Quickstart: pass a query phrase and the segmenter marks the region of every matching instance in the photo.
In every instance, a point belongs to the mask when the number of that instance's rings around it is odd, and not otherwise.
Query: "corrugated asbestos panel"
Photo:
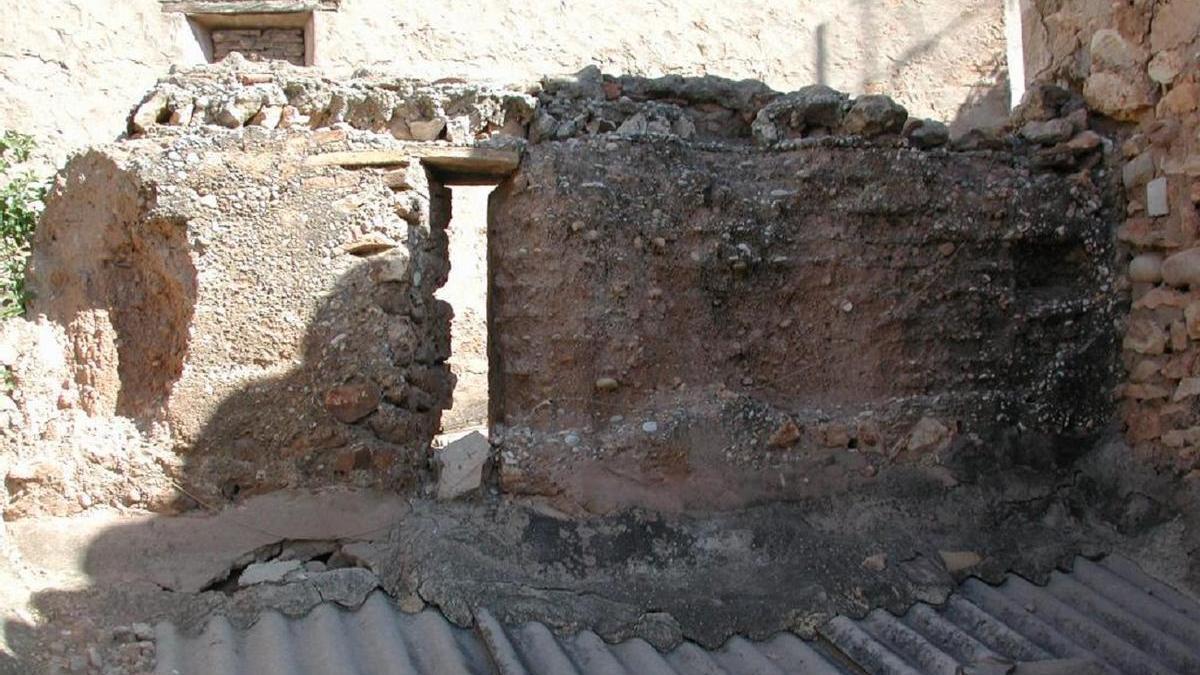
[[[324,604],[299,620],[268,612],[250,629],[238,632],[222,617],[214,617],[199,636],[180,637],[169,623],[158,625],[158,675],[260,674],[347,675],[405,674],[600,675],[834,675],[852,673],[956,675],[965,671],[1005,672],[1008,664],[1040,664],[1083,673],[1090,664],[1097,672],[1200,674],[1200,604],[1140,571],[1131,562],[1112,555],[1099,563],[1077,558],[1071,574],[1054,573],[1045,587],[1012,575],[996,587],[971,578],[941,606],[917,604],[900,618],[878,609],[860,620],[837,616],[820,630],[822,640],[809,643],[787,632],[758,643],[737,636],[715,651],[688,642],[665,654],[640,639],[610,645],[589,630],[570,636],[556,635],[540,622],[506,627],[485,610],[477,612],[475,630],[457,628],[432,608],[412,615],[400,612],[382,593],[376,592],[353,613]]]
[[[1058,665],[1062,672],[1093,672],[1190,675],[1200,673],[1200,604],[1140,571],[1133,563],[1114,555],[1097,562],[1077,557],[1071,573],[1054,572],[1046,586],[1038,586],[1012,574],[997,587],[970,578],[940,608],[918,603],[900,618],[878,609],[858,622],[839,616],[820,629],[821,635],[867,672],[881,674],[958,673],[969,668],[1004,663]]]

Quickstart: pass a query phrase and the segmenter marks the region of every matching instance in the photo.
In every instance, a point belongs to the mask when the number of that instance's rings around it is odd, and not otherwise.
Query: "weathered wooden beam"
[[[516,169],[520,160],[520,153],[514,150],[430,145],[426,146],[410,146],[403,149],[335,152],[312,155],[305,159],[305,164],[311,166],[341,166],[349,168],[374,167],[398,167],[407,166],[414,160],[421,161],[424,165],[446,173],[479,176],[504,177]]]
[[[308,156],[305,160],[305,164],[311,166],[341,166],[350,168],[406,166],[410,164],[413,158],[413,152],[406,150],[375,150],[371,151],[350,151],[326,153]]]
[[[317,11],[330,11],[338,9],[340,0],[249,0],[240,2],[228,0],[163,0],[161,4],[163,12],[175,12],[189,14],[232,14],[293,13]]]
[[[442,147],[422,148],[418,155],[424,165],[453,174],[463,174],[477,176],[485,176],[504,177],[516,170],[520,161],[519,151],[486,148]]]

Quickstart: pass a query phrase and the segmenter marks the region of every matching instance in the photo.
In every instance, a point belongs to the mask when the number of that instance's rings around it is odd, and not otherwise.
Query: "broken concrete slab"
[[[8,523],[11,540],[28,563],[44,570],[59,588],[67,589],[132,581],[149,581],[173,591],[197,592],[226,576],[236,559],[265,545],[285,540],[362,540],[382,536],[410,510],[401,496],[372,491],[329,490],[325,491],[282,491],[249,499],[216,514],[198,514],[167,518],[147,514],[125,515],[103,510],[83,517],[24,519]]]
[[[443,500],[454,499],[477,489],[481,486],[483,469],[491,453],[491,447],[488,439],[478,432],[471,433],[451,443],[438,452],[439,473],[437,487],[437,498]]]
[[[294,560],[281,560],[252,564],[247,567],[238,578],[238,585],[244,587],[262,583],[275,583],[282,582],[289,573],[300,570],[302,566],[301,561]]]
[[[361,568],[344,568],[311,575],[307,581],[313,585],[324,600],[333,602],[348,608],[356,608],[364,602],[368,594],[380,584],[378,578],[368,570]]]

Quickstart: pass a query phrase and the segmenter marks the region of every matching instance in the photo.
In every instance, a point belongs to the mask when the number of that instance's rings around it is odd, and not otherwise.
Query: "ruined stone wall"
[[[940,3],[905,0],[885,4],[818,0],[781,4],[708,0],[669,7],[619,0],[591,0],[567,6],[484,2],[410,3],[344,0],[337,10],[314,13],[315,63],[340,79],[363,67],[431,80],[453,76],[507,82],[534,81],[546,73],[573,72],[592,64],[608,71],[651,76],[674,74],[757,78],[783,90],[820,81],[850,91],[891,93],[921,115],[986,124],[1002,118],[1007,111],[1002,5],[999,0]],[[52,165],[60,165],[70,151],[88,144],[112,141],[125,129],[129,106],[173,66],[204,63],[203,31],[195,31],[180,13],[164,13],[159,0],[12,0],[5,3],[0,30],[0,126],[35,134]]]
[[[1200,467],[1200,421],[1195,404],[1200,393],[1200,301],[1195,294],[1200,287],[1200,219],[1197,213],[1200,191],[1200,5],[1190,0],[1143,0],[1113,4],[1068,0],[1056,2],[1031,2],[1026,8],[1026,55],[1030,77],[1079,90],[1094,110],[1121,124],[1122,179],[1128,210],[1118,236],[1124,246],[1122,287],[1131,293],[1132,308],[1124,328],[1124,363],[1128,382],[1118,390],[1125,435],[1140,458],[1185,474]]]
[[[431,295],[446,279],[447,167],[423,170],[415,157],[454,149],[525,148],[519,171],[494,195],[489,232],[491,401],[502,487],[515,493],[564,494],[566,506],[602,510],[635,503],[667,508],[734,506],[761,498],[830,493],[872,478],[894,461],[938,466],[944,451],[985,438],[1033,463],[1058,461],[1105,423],[1111,357],[1110,218],[1105,199],[1105,146],[1075,98],[1058,102],[1043,133],[972,132],[952,141],[945,125],[914,117],[886,96],[851,97],[820,85],[782,94],[751,80],[613,77],[591,69],[522,91],[371,76],[333,82],[288,64],[231,61],[178,72],[156,86],[131,116],[130,140],[76,157],[59,179],[34,247],[31,309],[63,343],[61,397],[51,405],[35,386],[17,408],[31,430],[62,408],[61,478],[16,464],[11,513],[71,509],[69,483],[91,499],[165,507],[189,493],[214,501],[278,487],[346,482],[403,489],[427,485],[429,444],[454,383],[447,366],[449,308]],[[78,429],[107,418],[155,449],[144,471],[102,471],[79,451]],[[44,458],[46,433],[23,433],[21,447]],[[14,371],[23,382],[37,379],[29,348]]]
[[[1108,425],[1116,354],[1112,189],[1099,135],[1068,123],[1060,137],[991,139],[998,150],[921,149],[936,144],[931,123],[910,122],[887,100],[866,96],[853,103],[832,91],[812,87],[781,98],[760,111],[753,125],[756,148],[685,143],[652,135],[546,141],[530,147],[519,171],[493,195],[490,228],[493,412],[501,454],[500,481],[506,491],[555,497],[560,508],[602,512],[635,504],[667,509],[733,507],[760,500],[832,494],[871,483],[900,464],[935,468],[974,442],[989,448],[988,465],[1053,466],[1086,448]]]
[[[380,147],[378,139],[358,140],[340,131],[171,134],[166,128],[152,138],[96,149],[74,159],[58,179],[35,243],[29,283],[33,298],[29,312],[63,331],[64,373],[57,411],[42,411],[42,423],[29,425],[20,446],[64,468],[55,477],[29,476],[11,485],[10,515],[29,510],[71,511],[88,504],[64,504],[67,482],[99,501],[126,501],[125,481],[140,481],[133,503],[157,509],[189,505],[193,495],[208,503],[271,489],[343,482],[403,489],[419,483],[428,466],[427,450],[454,383],[448,369],[450,307],[432,296],[448,272],[445,229],[449,214],[447,190],[427,181],[421,162],[392,160],[389,169],[347,168],[320,159],[326,153]],[[78,450],[85,438],[55,444],[38,427],[69,428],[78,417],[136,425],[136,435],[158,442],[170,457],[155,476],[104,473]],[[39,355],[26,351],[16,367],[20,389]]]

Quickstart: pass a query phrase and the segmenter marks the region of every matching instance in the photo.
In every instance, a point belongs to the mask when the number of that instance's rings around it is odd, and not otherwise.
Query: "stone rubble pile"
[[[919,149],[1037,151],[1044,165],[1070,168],[1099,146],[1099,137],[1087,132],[1088,119],[1082,98],[1068,95],[1037,102],[1013,118],[1012,129],[972,130],[952,140],[948,127],[940,121],[909,117],[906,109],[887,96],[872,94],[854,97],[821,84],[782,94],[755,80],[736,81],[713,76],[652,78],[606,75],[593,65],[569,76],[546,77],[532,86],[503,87],[445,79],[431,83],[360,72],[346,81],[329,80],[282,62],[252,63],[235,52],[221,63],[181,70],[160,82],[133,114],[130,129],[133,134],[151,133],[159,126],[187,127],[204,126],[365,130],[403,140],[473,145],[480,142],[507,143],[519,138],[536,143],[594,136],[671,138],[686,141],[785,148],[825,140],[892,142]]]
[[[215,125],[230,128],[257,126],[268,128],[312,128],[343,127],[389,134],[399,140],[431,141],[440,139],[463,145],[494,135],[523,136],[535,102],[527,93],[454,80],[427,83],[408,79],[363,76],[344,81],[330,80],[283,62],[249,63],[237,52],[216,65],[179,70],[159,83],[132,115],[131,132],[144,133],[156,125],[185,126]]]

